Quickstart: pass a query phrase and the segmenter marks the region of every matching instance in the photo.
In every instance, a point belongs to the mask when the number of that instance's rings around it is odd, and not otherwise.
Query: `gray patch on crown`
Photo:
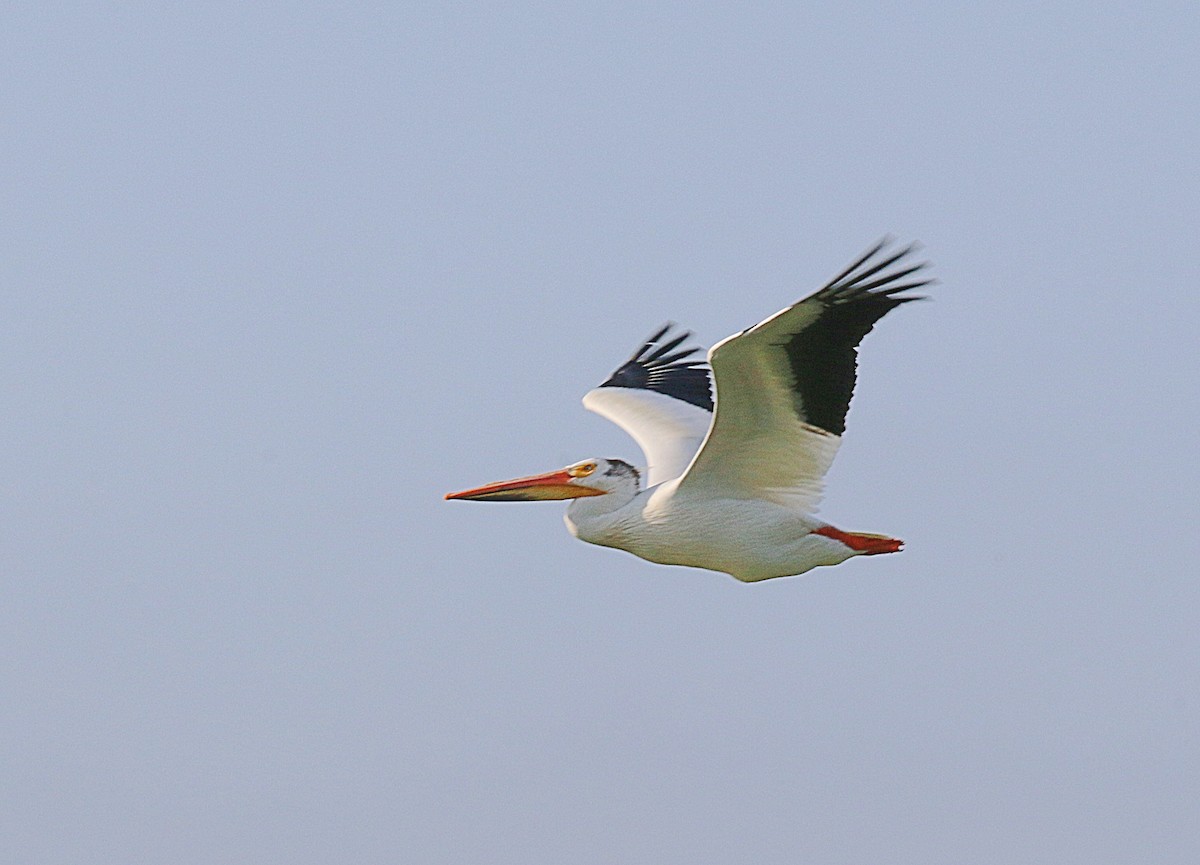
[[[631,476],[640,487],[640,473],[634,466],[622,460],[613,458],[608,459],[609,466],[605,473],[607,476],[618,475]]]

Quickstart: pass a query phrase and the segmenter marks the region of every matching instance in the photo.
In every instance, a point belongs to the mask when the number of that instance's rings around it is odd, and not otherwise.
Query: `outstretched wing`
[[[932,282],[919,273],[928,263],[911,264],[906,260],[916,245],[888,251],[885,238],[817,292],[747,330],[722,341],[710,351],[709,358],[716,381],[716,409],[711,431],[680,483],[679,493],[721,498],[766,498],[811,514],[817,508],[823,489],[823,479],[838,449],[856,379],[857,345],[878,320],[893,308],[918,297],[897,295]]]
[[[668,323],[652,336],[602,384],[585,395],[582,401],[585,407],[615,423],[627,432],[643,450],[648,468],[647,486],[651,486],[680,476],[695,455],[711,425],[713,404],[708,363],[692,357],[701,351],[699,347],[679,348],[691,335],[689,331],[671,335],[672,324]]]

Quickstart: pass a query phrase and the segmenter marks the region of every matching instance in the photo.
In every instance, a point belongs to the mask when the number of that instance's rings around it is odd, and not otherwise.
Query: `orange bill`
[[[561,500],[590,496],[603,495],[604,491],[572,483],[573,478],[565,469],[547,473],[488,484],[477,488],[446,494],[443,498],[451,500],[498,501],[528,501]]]

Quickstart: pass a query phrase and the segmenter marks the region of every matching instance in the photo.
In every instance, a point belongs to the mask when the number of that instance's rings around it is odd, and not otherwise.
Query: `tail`
[[[880,534],[849,532],[845,532],[832,526],[823,526],[813,532],[843,543],[857,554],[870,555],[899,552],[903,547],[904,541]]]

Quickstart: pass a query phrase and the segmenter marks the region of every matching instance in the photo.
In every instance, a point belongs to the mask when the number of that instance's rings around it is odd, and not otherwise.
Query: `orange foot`
[[[865,555],[871,555],[898,552],[902,549],[904,541],[879,534],[849,532],[845,532],[832,526],[825,526],[813,532],[841,542],[853,550]]]

